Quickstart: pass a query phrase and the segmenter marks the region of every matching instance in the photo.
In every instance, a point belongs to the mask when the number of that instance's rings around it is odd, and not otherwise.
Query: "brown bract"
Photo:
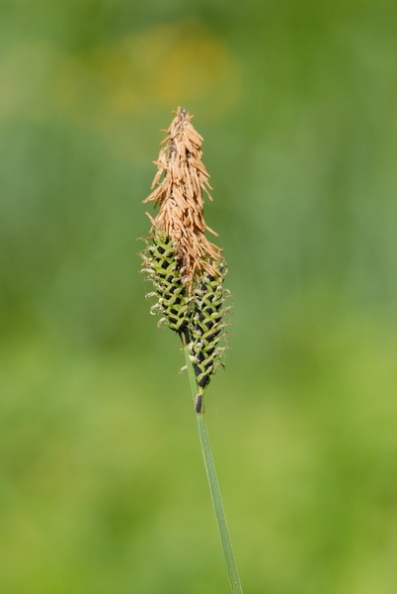
[[[191,123],[192,116],[183,109],[177,108],[176,115],[166,133],[166,137],[161,144],[164,145],[155,164],[158,170],[151,187],[152,192],[143,203],[154,201],[154,207],[159,206],[159,211],[155,219],[148,214],[152,224],[152,233],[156,228],[165,232],[173,243],[183,276],[186,278],[187,285],[191,289],[195,278],[206,270],[212,274],[219,275],[219,263],[222,259],[220,248],[208,240],[205,235],[206,229],[214,235],[218,235],[206,225],[203,214],[204,200],[204,192],[211,201],[209,175],[202,161],[202,152],[201,148],[203,140]]]

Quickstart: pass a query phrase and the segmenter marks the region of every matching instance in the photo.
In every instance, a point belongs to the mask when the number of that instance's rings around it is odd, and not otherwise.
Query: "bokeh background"
[[[254,594],[395,594],[397,588],[397,367],[396,363],[397,235],[397,14],[393,0],[247,0],[243,3],[218,0],[132,0],[2,0],[0,7],[0,541],[0,591],[5,594],[196,594],[230,591],[202,465],[186,376],[177,373],[183,362],[176,335],[158,328],[150,313],[138,255],[149,226],[141,202],[149,192],[162,133],[178,104],[196,115],[195,125],[204,138],[204,161],[212,177],[214,200],[206,209],[207,222],[218,231],[229,265],[228,285],[234,300],[226,372],[219,371],[207,392],[207,419],[244,591]]]

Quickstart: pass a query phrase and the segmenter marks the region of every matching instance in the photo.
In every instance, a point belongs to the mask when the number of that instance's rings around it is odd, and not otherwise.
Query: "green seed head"
[[[198,385],[202,392],[208,384],[212,375],[220,364],[225,348],[222,344],[225,334],[226,324],[224,320],[227,310],[225,303],[228,293],[223,287],[223,281],[225,273],[224,264],[220,263],[213,274],[206,272],[199,278],[194,291],[194,312],[191,327],[191,338],[190,347],[192,355],[192,359]]]
[[[188,293],[172,243],[163,231],[155,229],[152,240],[148,244],[147,248],[143,254],[144,272],[148,274],[148,278],[153,284],[158,301],[152,309],[157,310],[163,315],[170,329],[178,333],[183,341],[187,342],[188,324],[190,313]]]

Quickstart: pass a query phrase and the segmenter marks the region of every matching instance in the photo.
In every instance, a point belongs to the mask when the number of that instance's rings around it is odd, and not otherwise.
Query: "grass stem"
[[[229,576],[232,594],[243,594],[231,543],[224,510],[218,481],[206,426],[204,407],[201,412],[195,412],[203,458],[213,504],[223,549]],[[197,393],[197,386],[195,374],[190,358],[189,348],[185,345],[184,350],[193,400],[195,401]]]

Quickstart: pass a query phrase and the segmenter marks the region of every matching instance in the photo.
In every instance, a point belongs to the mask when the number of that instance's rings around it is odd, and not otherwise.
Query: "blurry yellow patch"
[[[2,82],[0,93],[0,108],[9,116],[47,119],[56,116],[99,131],[106,136],[106,143],[124,155],[139,155],[143,149],[136,138],[142,134],[136,131],[143,125],[142,116],[150,117],[154,110],[165,108],[170,111],[180,105],[188,107],[199,102],[206,106],[207,115],[224,115],[239,101],[242,87],[240,66],[221,39],[217,38],[201,25],[192,21],[179,21],[155,27],[119,40],[112,46],[103,46],[78,54],[65,54],[53,43],[41,40],[14,46],[0,56],[0,74]]]
[[[145,93],[151,101],[167,104],[177,104],[181,102],[181,98],[185,101],[200,100],[213,91],[220,93],[226,109],[238,99],[240,87],[239,69],[235,60],[221,41],[193,22],[180,21],[175,23],[158,27],[129,40],[129,49],[141,64],[141,79],[145,86]]]
[[[100,47],[85,57],[86,66],[89,70],[90,82],[97,89],[95,97],[91,97],[90,104],[83,107],[87,120],[97,129],[106,134],[107,140],[120,154],[140,157],[143,147],[138,143],[137,135],[141,136],[136,127],[142,125],[142,116],[150,115],[153,109],[164,107],[170,111],[179,105],[189,106],[194,102],[201,102],[209,107],[209,113],[225,115],[239,101],[241,94],[241,73],[239,64],[222,41],[212,35],[201,26],[193,22],[181,21],[159,26],[125,38],[112,47]]]
[[[101,47],[87,54],[73,59],[67,56],[54,81],[54,88],[58,107],[74,109],[76,102],[90,120],[98,110],[107,116],[120,116],[133,115],[149,105],[163,105],[174,107],[181,103],[196,100],[205,100],[209,95],[216,101],[221,101],[225,111],[238,101],[241,87],[239,66],[224,44],[201,27],[191,22],[182,21],[160,26],[138,34],[125,38],[112,47]],[[87,105],[85,97],[90,96],[87,85],[95,92],[94,100]]]

